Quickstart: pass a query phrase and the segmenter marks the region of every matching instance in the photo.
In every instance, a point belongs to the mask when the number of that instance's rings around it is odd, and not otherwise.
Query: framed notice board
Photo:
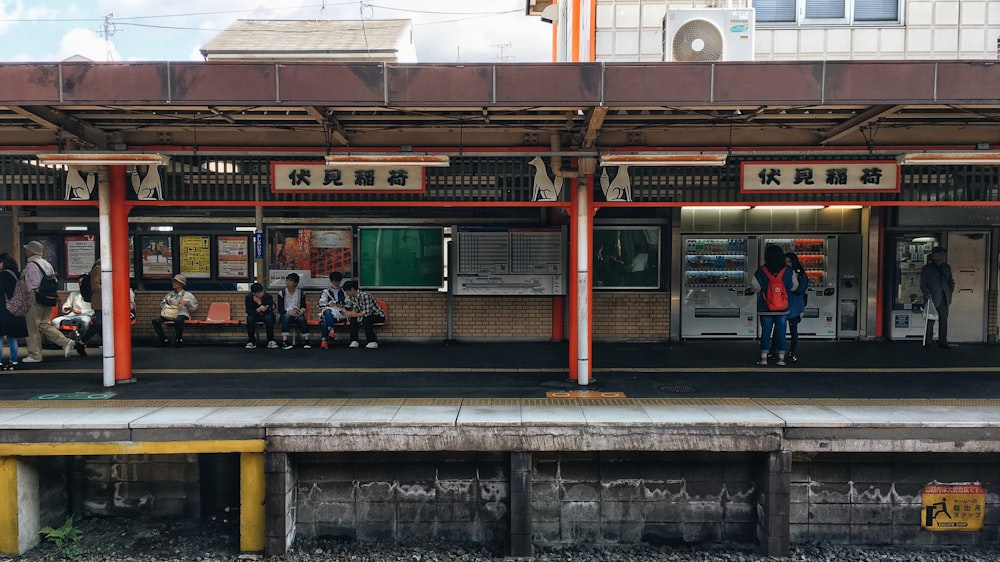
[[[437,289],[443,286],[444,276],[444,248],[443,229],[439,227],[360,227],[359,232],[359,284],[365,288],[406,289]]]
[[[511,227],[456,227],[455,232],[454,272],[454,295],[566,295],[567,250],[567,236],[565,230],[559,227],[519,228]]]

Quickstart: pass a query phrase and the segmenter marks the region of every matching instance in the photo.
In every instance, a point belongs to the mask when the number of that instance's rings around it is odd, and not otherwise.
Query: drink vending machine
[[[795,237],[790,235],[762,238],[760,251],[762,256],[766,246],[772,244],[781,247],[784,252],[795,252],[809,280],[806,305],[799,328],[799,337],[826,338],[837,338],[837,270],[838,240],[837,236],[821,236]]]
[[[718,237],[687,236],[683,238],[684,251],[683,261],[681,335],[685,338],[712,337],[757,337],[756,296],[750,288],[750,277],[756,269],[758,260],[757,236],[724,236]]]

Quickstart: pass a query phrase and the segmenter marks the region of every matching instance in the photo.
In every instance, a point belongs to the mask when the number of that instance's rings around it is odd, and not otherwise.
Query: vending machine
[[[757,236],[733,236],[715,237],[689,236],[683,238],[684,247],[682,288],[683,296],[681,315],[681,337],[686,338],[715,337],[741,337],[754,338],[757,334],[756,297],[750,286],[750,277],[757,268]]]
[[[809,281],[806,297],[806,304],[799,327],[799,336],[806,338],[824,338],[833,339],[837,337],[837,312],[838,308],[837,285],[837,273],[838,237],[834,235],[790,236],[773,236],[762,238],[760,251],[762,256],[766,246],[772,244],[781,247],[784,252],[793,252],[797,255]]]

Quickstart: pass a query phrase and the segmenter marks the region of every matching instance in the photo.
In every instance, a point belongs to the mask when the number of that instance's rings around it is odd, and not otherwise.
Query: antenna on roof
[[[501,63],[506,62],[512,57],[510,55],[506,55],[506,50],[511,48],[512,46],[511,42],[508,42],[500,44],[494,44],[490,46],[498,48],[498,52],[497,61]]]
[[[322,0],[321,5],[321,11],[320,9],[321,16],[322,16],[326,15],[326,11],[325,0]]]
[[[112,44],[110,40],[110,37],[116,34],[118,30],[116,24],[112,19],[115,15],[113,13],[109,13],[104,16],[104,20],[102,28],[99,32],[104,39],[106,44],[106,54],[108,62],[113,60],[113,51]]]

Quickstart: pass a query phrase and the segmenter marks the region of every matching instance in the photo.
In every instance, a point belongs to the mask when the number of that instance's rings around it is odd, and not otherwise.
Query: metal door
[[[955,282],[955,289],[949,313],[949,328],[948,339],[952,342],[969,342],[980,343],[986,340],[986,281],[989,235],[984,232],[950,232],[948,235],[947,260],[951,267]]]

